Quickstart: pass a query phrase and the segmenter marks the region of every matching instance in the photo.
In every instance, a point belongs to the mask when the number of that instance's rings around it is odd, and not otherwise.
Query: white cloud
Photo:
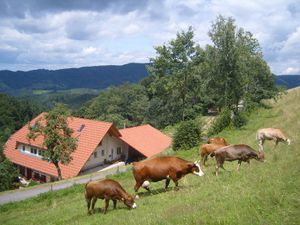
[[[291,74],[296,75],[294,74],[299,74],[300,70],[299,66],[298,68],[289,67],[287,68],[283,71],[283,74],[287,74],[287,75]]]

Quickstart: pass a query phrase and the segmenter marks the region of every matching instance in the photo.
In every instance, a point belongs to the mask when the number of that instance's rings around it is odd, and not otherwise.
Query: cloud
[[[273,73],[278,74],[294,72],[299,68],[300,42],[300,5],[296,0],[250,1],[226,0],[222,1],[214,0],[209,1],[203,0],[131,0],[125,1],[119,0],[105,1],[83,0],[67,0],[63,1],[43,0],[29,0],[25,1],[15,0],[0,0],[0,69],[25,70],[41,68],[55,69],[59,68],[111,64],[120,64],[132,62],[148,62],[149,58],[155,56],[154,46],[161,45],[176,37],[176,33],[193,26],[195,33],[195,39],[202,47],[211,42],[207,34],[213,22],[219,14],[233,17],[236,21],[237,26],[251,32],[260,42],[266,60],[270,66]]]
[[[299,66],[298,68],[289,67],[283,71],[283,73],[288,75],[291,74],[299,74],[300,70]]]

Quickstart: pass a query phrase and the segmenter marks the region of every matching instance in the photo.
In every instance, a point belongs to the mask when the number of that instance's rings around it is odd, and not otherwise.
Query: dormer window
[[[24,144],[22,147],[22,151],[25,151],[26,149]]]

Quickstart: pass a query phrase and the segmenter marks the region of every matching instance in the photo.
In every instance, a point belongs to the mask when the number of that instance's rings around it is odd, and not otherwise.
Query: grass
[[[224,164],[226,171],[222,171],[217,178],[214,174],[214,160],[209,159],[207,167],[203,168],[206,176],[198,177],[189,174],[179,181],[180,190],[175,190],[172,182],[168,191],[163,191],[164,182],[151,183],[151,187],[154,192],[150,195],[140,188],[141,198],[136,201],[138,206],[136,210],[128,210],[123,203],[117,203],[117,209],[113,211],[111,203],[106,216],[99,212],[88,217],[83,193],[84,185],[77,185],[65,190],[43,194],[37,197],[15,203],[10,203],[0,207],[0,218],[1,224],[141,224],[251,224],[299,224],[300,218],[300,119],[299,115],[300,107],[299,101],[300,97],[300,88],[290,91],[277,102],[269,103],[271,107],[257,110],[250,118],[248,124],[240,130],[225,130],[220,135],[225,137],[230,143],[245,143],[257,149],[257,144],[255,138],[255,133],[258,128],[265,127],[278,127],[283,129],[293,141],[290,146],[280,143],[277,148],[273,150],[273,143],[267,142],[265,146],[266,162],[262,163],[253,160],[250,167],[246,164],[242,164],[241,171],[236,171],[237,162],[228,162]],[[133,194],[134,179],[131,172],[110,177],[121,183],[127,191]],[[198,149],[194,148],[190,150],[177,152],[176,154],[187,159],[196,160]],[[104,208],[103,200],[98,200],[95,207]]]

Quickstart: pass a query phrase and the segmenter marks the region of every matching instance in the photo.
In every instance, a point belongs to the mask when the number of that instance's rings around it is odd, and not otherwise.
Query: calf
[[[209,138],[207,142],[209,144],[216,144],[220,145],[227,146],[228,144],[225,139],[226,138],[220,137],[212,137],[214,138]]]
[[[92,181],[88,182],[85,186],[85,196],[87,204],[88,212],[89,214],[94,212],[94,207],[96,202],[98,198],[101,199],[105,199],[105,203],[104,214],[105,214],[109,205],[109,200],[112,200],[114,205],[114,210],[116,207],[117,200],[122,201],[127,207],[132,208],[136,208],[136,204],[134,201],[133,197],[123,189],[121,185],[117,182],[113,180],[109,179],[105,179],[105,180],[96,181]],[[91,205],[91,201],[92,201],[92,205]],[[90,205],[91,209],[90,211]]]
[[[231,145],[223,147],[219,149],[212,153],[215,157],[216,161],[216,175],[218,175],[219,167],[223,168],[224,161],[233,161],[238,160],[238,166],[237,170],[239,170],[241,165],[242,161],[250,163],[250,159],[255,159],[259,161],[264,161],[264,156],[263,152],[257,152],[249,146],[244,144],[238,144],[236,145]]]
[[[149,186],[151,181],[155,182],[163,180],[166,180],[165,189],[167,189],[171,179],[175,184],[177,188],[178,184],[178,180],[187,174],[192,173],[199,176],[203,176],[204,174],[202,171],[198,162],[193,162],[182,159],[177,157],[169,156],[165,156],[163,157],[159,157],[151,159],[133,163],[133,174],[136,181],[134,188],[136,193],[142,185],[146,190],[150,191]]]
[[[216,137],[214,138],[209,138],[208,140],[208,144],[204,144],[200,146],[199,153],[202,159],[203,165],[205,165],[205,164],[208,159],[208,157],[211,153],[220,148],[228,145],[228,144],[224,138],[220,137]]]
[[[283,131],[277,128],[262,128],[257,131],[256,137],[258,141],[259,145],[260,151],[263,151],[264,150],[263,145],[266,139],[267,140],[271,140],[275,141],[275,147],[277,146],[279,142],[286,142],[289,146],[291,142],[290,140],[283,132]]]

